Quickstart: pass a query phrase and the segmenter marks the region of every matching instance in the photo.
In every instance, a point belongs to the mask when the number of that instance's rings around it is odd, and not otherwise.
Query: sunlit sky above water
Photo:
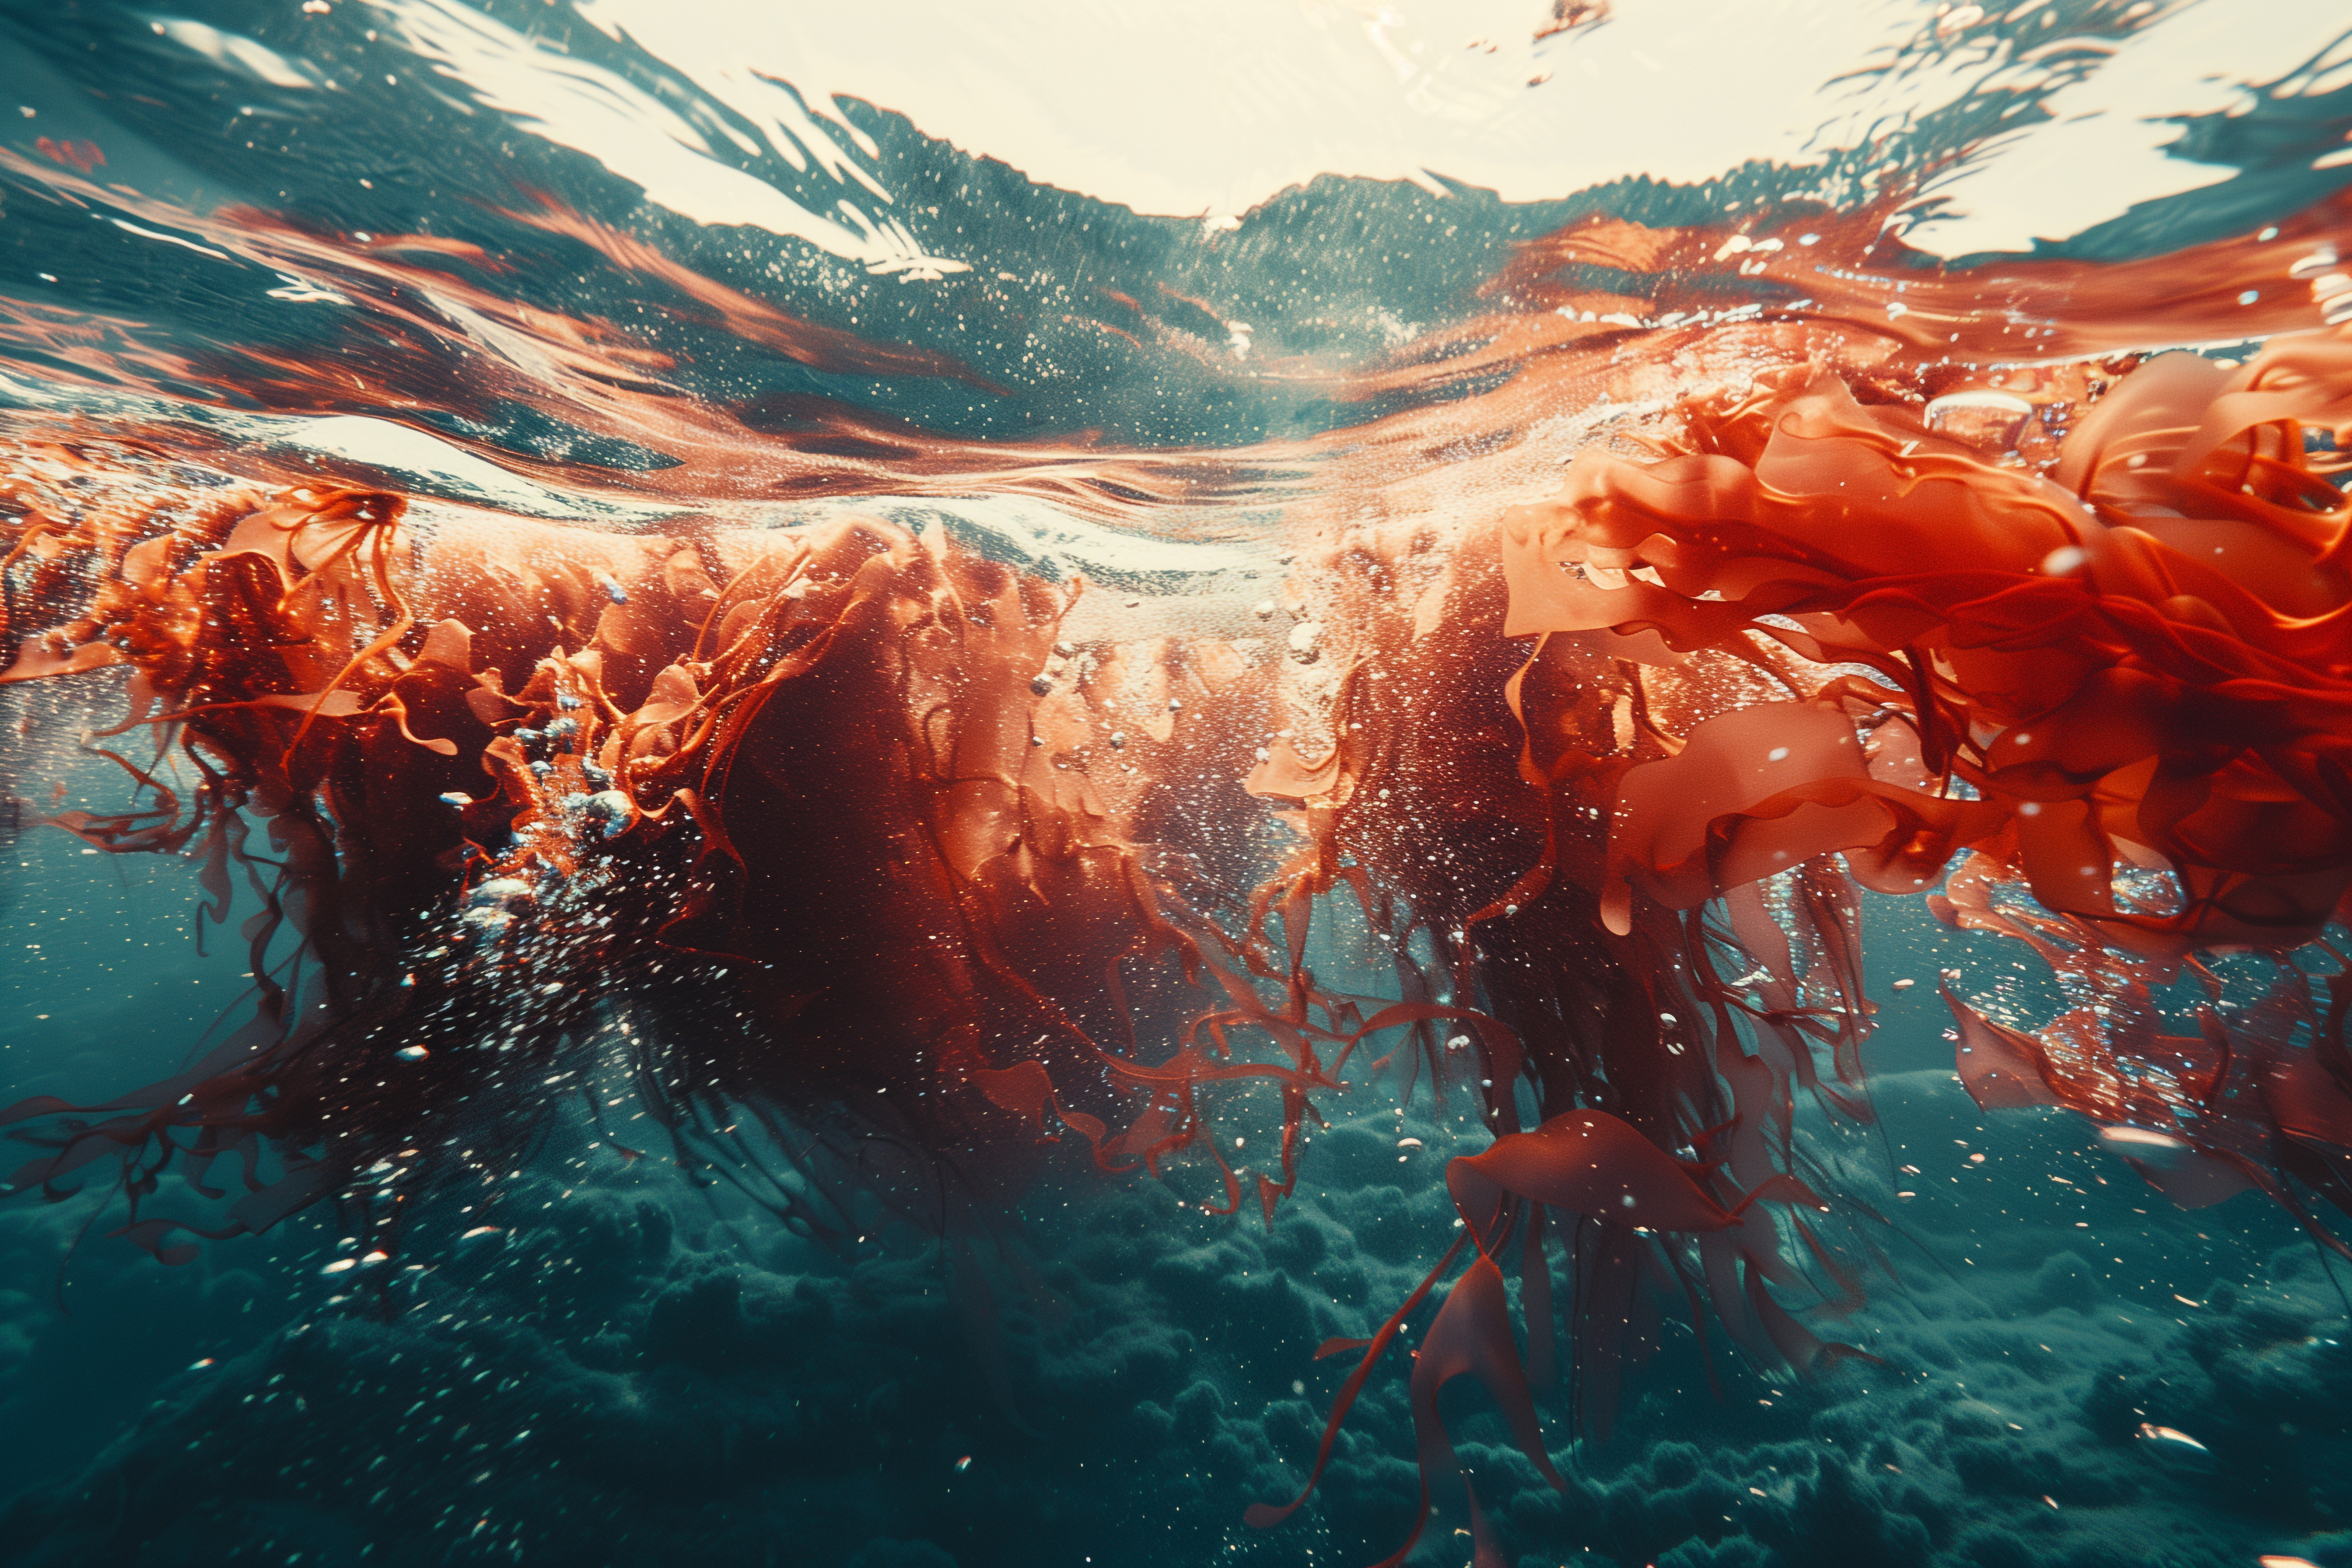
[[[578,12],[616,40],[633,41],[760,130],[782,156],[870,186],[854,164],[858,132],[824,111],[830,95],[851,95],[905,112],[925,132],[1007,162],[1035,180],[1159,215],[1232,216],[1318,173],[1426,181],[1438,174],[1528,202],[1632,174],[1693,183],[1759,157],[1800,166],[2000,82],[2029,82],[2053,68],[2025,37],[2012,46],[1993,37],[2009,11],[1955,26],[1979,7],[1942,8],[1948,47],[1874,76],[1920,28],[1924,6],[1859,0],[1756,0],[1756,4],[1625,5],[1604,25],[1535,40],[1543,10],[1520,0],[1412,5],[1314,0],[1150,6],[1023,0],[986,6],[907,0],[864,7],[776,6],[740,12],[656,0],[593,0]],[[2320,92],[2352,79],[2340,8],[2319,0],[2204,0],[2148,25],[2046,103],[2052,117],[1993,146],[1949,188],[1958,211],[1913,237],[1939,255],[2031,248],[2034,239],[2063,239],[2144,202],[2227,178],[2228,170],[2168,155],[2181,117],[2242,110],[2253,88],[2321,62],[2294,90]],[[708,223],[751,223],[846,251],[871,243],[718,158],[741,132],[692,123],[650,92],[449,0],[369,0],[422,56],[541,135],[590,154],[671,209]],[[1695,106],[1732,101],[1739,113],[1695,112]]]
[[[37,1141],[95,1112],[153,1107],[136,1157],[235,1150],[120,1191],[104,1165],[37,1173],[85,1183],[80,1202],[0,1204],[0,1562],[791,1563],[793,1568],[1230,1568],[1369,1563],[1397,1549],[1424,1444],[1421,1376],[1447,1351],[1431,1313],[1514,1350],[1546,1441],[1520,1464],[1473,1415],[1454,1429],[1507,1549],[1489,1568],[2352,1568],[2352,1335],[2331,1261],[2288,1203],[2337,1216],[2352,1098],[2294,1072],[2298,986],[2341,994],[2233,951],[2210,986],[2010,919],[2170,920],[2137,822],[2045,870],[2059,820],[1996,740],[2072,768],[2071,645],[1979,658],[1983,578],[2004,616],[2094,647],[2089,668],[2173,656],[2202,706],[2138,720],[2083,685],[2085,727],[2197,772],[2240,710],[2223,655],[2329,713],[2309,722],[2332,747],[2352,666],[2311,618],[2351,605],[2315,513],[2341,517],[2352,321],[2352,17],[2340,0],[21,0],[0,6],[0,1118]],[[2252,762],[2221,777],[2238,871],[2318,930],[2351,806],[2290,818]],[[1771,560],[1852,552],[1814,600],[1714,573],[1717,491],[1651,505],[1651,457],[1770,493]],[[2184,574],[2159,626],[2082,545],[2082,514],[2129,516]],[[2245,432],[2238,491],[2134,440],[2281,387]],[[1518,1240],[1456,1207],[1453,1178],[1496,1150],[1544,1166]],[[1864,595],[1920,581],[1961,606],[1927,632],[1878,635]],[[1655,1331],[1626,1306],[1640,1268],[1689,1270]],[[1452,1481],[1418,1562],[1476,1550]],[[1677,560],[1591,542],[1579,518],[1633,519]],[[2051,611],[2078,569],[2096,644]],[[190,744],[134,789],[151,726]]]

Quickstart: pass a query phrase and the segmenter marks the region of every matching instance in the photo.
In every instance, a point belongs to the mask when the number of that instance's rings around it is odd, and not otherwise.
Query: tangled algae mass
[[[1445,1258],[1351,1358],[1321,1457],[1370,1378],[1409,1375],[1423,1501],[1457,1474],[1437,1394],[1465,1373],[1485,1385],[1530,1462],[1557,1485],[1530,1391],[1562,1381],[1576,1429],[1597,1436],[1670,1310],[1758,1365],[1824,1374],[1853,1350],[1822,1337],[1887,1269],[1881,1217],[1835,1189],[1791,1131],[1801,1100],[1867,1123],[1862,889],[2011,940],[2054,971],[2066,1008],[2025,1028],[1948,992],[1960,1076],[1979,1105],[2077,1110],[2183,1206],[2259,1187],[2332,1248],[2352,1203],[2352,987],[2336,930],[2352,879],[2352,514],[2336,480],[2352,414],[2340,204],[2284,226],[2146,262],[1938,268],[1883,234],[1878,213],[1658,227],[1592,216],[1517,251],[1473,321],[1356,377],[1346,395],[1395,406],[1337,435],[1212,452],[966,443],[808,399],[719,409],[674,395],[616,325],[499,304],[488,255],[422,235],[331,238],[247,212],[189,231],[320,272],[377,307],[379,393],[425,397],[408,349],[463,307],[562,367],[566,420],[677,458],[631,478],[653,521],[556,521],[325,479],[317,464],[145,417],[10,416],[0,507],[8,681],[73,694],[126,804],[51,818],[98,850],[192,858],[213,921],[247,898],[255,993],[246,1022],[181,1073],[93,1106],[30,1099],[0,1116],[37,1152],[10,1179],[18,1194],[120,1190],[127,1236],[167,1262],[330,1201],[384,1255],[436,1185],[517,1161],[551,1118],[597,1118],[583,1059],[620,1048],[659,1132],[623,1151],[742,1184],[803,1234],[853,1246],[885,1215],[942,1237],[982,1317],[992,1221],[1054,1160],[1132,1173],[1209,1163],[1229,1213],[1276,1214],[1333,1097],[1423,1079],[1475,1098],[1494,1138],[1446,1173],[1461,1224]],[[596,248],[733,331],[807,363],[955,379],[959,366],[798,322],[549,201],[509,216]],[[266,358],[163,364],[88,339],[124,379],[214,382],[276,409],[333,410],[341,369]],[[1356,995],[1309,968],[1310,940],[1377,953],[1395,985]],[[1713,310],[1729,278],[1805,288],[1785,307]],[[1279,1103],[1279,1147],[1243,1146],[1244,1108]],[[2147,345],[2264,336],[2244,362]],[[1298,1501],[1259,1500],[1248,1521],[1276,1527]],[[1404,1371],[1383,1356],[1425,1321]]]

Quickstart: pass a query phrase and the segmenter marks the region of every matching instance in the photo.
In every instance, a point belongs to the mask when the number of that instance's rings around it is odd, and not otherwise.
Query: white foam
[[[307,60],[291,60],[251,38],[193,20],[165,17],[148,17],[151,30],[233,71],[265,84],[289,89],[309,89],[320,87],[325,77]]]
[[[258,438],[373,466],[421,480],[427,489],[468,500],[543,516],[624,515],[663,516],[675,508],[656,504],[635,505],[601,497],[593,505],[500,468],[484,458],[427,433],[384,419],[362,416],[332,416],[310,418],[252,420],[249,430]]]
[[[521,128],[593,158],[609,172],[641,187],[647,200],[703,225],[747,225],[801,240],[877,271],[932,279],[969,268],[961,260],[927,253],[896,221],[871,216],[845,195],[823,216],[753,174],[723,161],[714,137],[740,154],[759,151],[740,132],[705,110],[694,120],[609,70],[521,34],[457,0],[369,0],[408,49]],[[817,163],[838,183],[847,167],[840,149],[834,147]],[[846,190],[861,197],[884,193],[871,177],[859,174]],[[806,166],[805,151],[826,139],[813,131],[792,161]],[[770,123],[785,123],[771,105]]]

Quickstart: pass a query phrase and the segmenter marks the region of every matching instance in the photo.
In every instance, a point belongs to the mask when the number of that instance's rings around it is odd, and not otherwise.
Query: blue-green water
[[[2103,262],[2164,254],[2291,217],[2342,190],[2352,97],[2339,17],[2294,4],[2025,7],[1937,29],[1950,6],[1643,7],[1541,40],[1517,9],[1012,7],[792,17],[760,7],[317,0],[312,5],[0,5],[0,422],[13,441],[173,432],[195,485],[259,452],[446,500],[624,526],[698,508],[654,481],[700,452],[684,426],[620,435],[589,416],[614,374],[549,358],[531,310],[626,324],[663,394],[785,440],[854,415],[864,447],[906,426],[985,449],[1188,454],[1228,535],[1312,488],[1293,443],[1487,392],[1505,374],[1370,391],[1349,380],[1475,317],[1514,248],[1594,212],[1664,226],[1801,199],[1851,208],[1886,170],[1935,173],[1906,234],[1954,265],[2025,250]],[[826,1250],[564,1113],[490,1195],[437,1195],[385,1292],[352,1289],[331,1205],[167,1268],[114,1236],[102,1180],[55,1204],[19,1193],[0,1211],[0,1561],[31,1563],[757,1563],[883,1568],[1377,1562],[1404,1534],[1416,1489],[1404,1373],[1372,1383],[1313,1508],[1274,1532],[1244,1528],[1242,1509],[1296,1490],[1347,1365],[1315,1346],[1371,1331],[1449,1240],[1443,1157],[1484,1141],[1470,1108],[1371,1086],[1307,1145],[1297,1197],[1269,1225],[1199,1214],[1204,1175],[1109,1178],[1072,1159],[1014,1208],[1027,1286],[983,1333],[923,1235]],[[1464,1395],[1465,1448],[1516,1563],[1756,1567],[2352,1563],[2352,1314],[2326,1256],[2258,1194],[2179,1211],[2063,1111],[1979,1112],[1955,1081],[1937,971],[2045,1015],[2055,992],[2024,955],[1874,897],[1865,905],[1877,1128],[1799,1127],[1845,1194],[1887,1215],[1887,1271],[1834,1334],[1881,1358],[1812,1382],[1702,1359],[1676,1321],[1608,1443],[1573,1442],[1549,1409],[1568,1489],[1550,1491]],[[124,800],[124,775],[76,743],[121,702],[107,676],[79,688],[0,687],[0,776],[14,801],[0,886],[0,1103],[47,1094],[85,1104],[163,1076],[252,1008],[241,904],[197,942],[195,868],[174,855],[100,855],[43,818]],[[549,224],[557,205],[644,248],[637,263]],[[1466,1521],[1444,1514],[1415,1562],[1467,1561]],[[841,336],[747,331],[747,300]],[[883,362],[840,346],[848,335],[933,357]],[[745,482],[725,503],[805,512]],[[1362,961],[1339,943],[1314,955],[1327,973]],[[383,270],[375,237],[415,242]]]

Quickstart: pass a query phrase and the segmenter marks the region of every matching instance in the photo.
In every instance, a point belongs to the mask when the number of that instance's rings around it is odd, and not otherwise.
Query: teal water
[[[1481,396],[1510,373],[1365,389],[1354,375],[1432,353],[1520,246],[1595,212],[1662,226],[1801,200],[1854,209],[1889,170],[1927,180],[1898,222],[1909,243],[1961,268],[2020,253],[2108,264],[2250,232],[2340,194],[2352,81],[2340,17],[2298,5],[2021,7],[1937,30],[1951,6],[1801,6],[1672,26],[1631,0],[1604,24],[1539,39],[1517,10],[1017,8],[793,16],[755,6],[315,2],[180,6],[0,5],[0,425],[17,465],[38,437],[173,439],[183,480],[204,487],[255,453],[439,500],[625,527],[698,509],[658,484],[700,427],[599,429],[616,372],[553,360],[516,327],[535,310],[629,324],[640,370],[683,406],[735,408],[744,430],[889,462],[936,437],[982,450],[1183,454],[1229,535],[1299,495],[1303,441]],[[492,1199],[440,1194],[385,1295],[353,1288],[331,1205],[167,1268],[116,1236],[104,1178],[56,1203],[16,1194],[0,1219],[0,1562],[146,1563],[734,1563],[882,1568],[1377,1562],[1409,1525],[1416,1483],[1403,1374],[1365,1396],[1316,1506],[1276,1532],[1244,1528],[1243,1508],[1295,1491],[1347,1366],[1316,1345],[1369,1332],[1434,1262],[1450,1235],[1442,1159],[1484,1140],[1469,1106],[1421,1094],[1328,1106],[1295,1201],[1270,1226],[1200,1215],[1205,1173],[1111,1180],[1070,1159],[1014,1210],[1028,1284],[983,1332],[925,1236],[827,1251],[732,1193],[615,1152],[566,1104]],[[1836,1332],[1884,1362],[1802,1384],[1701,1356],[1677,1320],[1609,1443],[1557,1441],[1569,1487],[1551,1492],[1458,1387],[1467,1454],[1517,1568],[1590,1562],[1672,1568],[2352,1563],[2352,1319],[2334,1262],[2259,1195],[2177,1210],[2064,1112],[1980,1113],[1956,1083],[1937,972],[2042,1016],[2057,994],[2023,955],[1874,896],[1865,903],[1877,1128],[1799,1119],[1810,1152],[1888,1220],[1888,1275]],[[0,873],[0,1097],[94,1100],[163,1076],[249,1013],[248,898],[198,939],[196,868],[176,855],[100,855],[44,818],[126,801],[124,775],[78,742],[120,710],[105,674],[75,689],[0,687],[0,777],[12,799]],[[1192,571],[1073,515],[1048,552],[1108,581],[1162,582]],[[879,360],[765,321],[745,303],[929,359]],[[1009,537],[1001,511],[926,493],[958,538]],[[1466,1521],[1444,1515],[1415,1563],[1467,1562]],[[635,264],[550,222],[558,208],[643,247]],[[797,521],[822,498],[727,499]],[[1336,939],[1316,968],[1371,971]],[[415,243],[388,271],[376,236]]]

